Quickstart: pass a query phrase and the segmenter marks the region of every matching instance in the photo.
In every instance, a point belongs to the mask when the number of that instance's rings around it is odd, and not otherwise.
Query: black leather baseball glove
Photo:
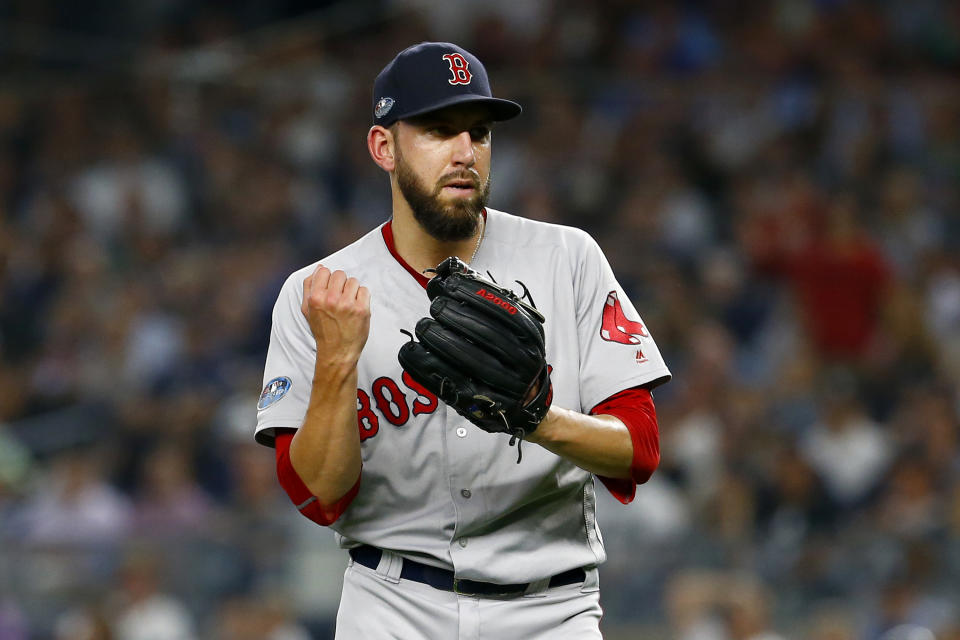
[[[552,399],[550,372],[545,359],[544,316],[509,290],[481,277],[455,256],[440,263],[427,287],[427,295],[431,299],[430,316],[420,319],[415,328],[416,341],[412,340],[399,349],[398,358],[401,365],[414,379],[463,416],[484,430],[493,433],[510,433],[511,445],[533,432],[546,415]]]

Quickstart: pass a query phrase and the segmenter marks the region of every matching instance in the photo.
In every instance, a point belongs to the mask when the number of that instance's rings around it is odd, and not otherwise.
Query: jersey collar
[[[386,247],[395,260],[409,273],[413,276],[420,285],[425,289],[429,280],[425,275],[417,271],[404,260],[399,254],[396,249],[392,229],[392,218],[381,227],[381,231]],[[485,208],[481,212],[486,222],[487,219],[487,212]]]

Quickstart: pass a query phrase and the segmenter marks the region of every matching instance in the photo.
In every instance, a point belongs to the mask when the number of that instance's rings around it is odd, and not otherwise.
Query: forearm
[[[294,437],[290,447],[290,461],[294,469],[311,492],[322,504],[332,504],[342,497],[354,486],[361,471],[361,453],[358,429],[356,404],[357,374],[356,366],[331,366],[318,363],[315,371],[310,400],[303,424]]]
[[[613,478],[630,478],[633,455],[633,446],[630,433],[622,421],[612,415],[589,415],[553,406],[539,426],[527,439],[569,460],[578,466],[597,475]]]

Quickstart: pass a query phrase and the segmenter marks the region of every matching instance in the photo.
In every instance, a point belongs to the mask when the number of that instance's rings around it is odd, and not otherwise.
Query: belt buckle
[[[453,585],[453,590],[455,594],[474,597],[478,597],[484,594],[477,593],[473,591],[461,589],[460,585],[461,581],[460,579],[454,578]]]

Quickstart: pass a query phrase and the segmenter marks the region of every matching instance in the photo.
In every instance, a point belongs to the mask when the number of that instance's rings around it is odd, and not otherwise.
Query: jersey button
[[[463,537],[465,538],[461,538],[458,540],[458,544],[462,547],[466,547],[468,543],[467,538]]]
[[[462,438],[466,437],[467,433],[467,429],[464,427],[461,427],[457,428],[456,433],[458,437]]]
[[[472,494],[470,490],[468,489],[462,489],[460,493],[463,497],[468,499],[470,498]]]

